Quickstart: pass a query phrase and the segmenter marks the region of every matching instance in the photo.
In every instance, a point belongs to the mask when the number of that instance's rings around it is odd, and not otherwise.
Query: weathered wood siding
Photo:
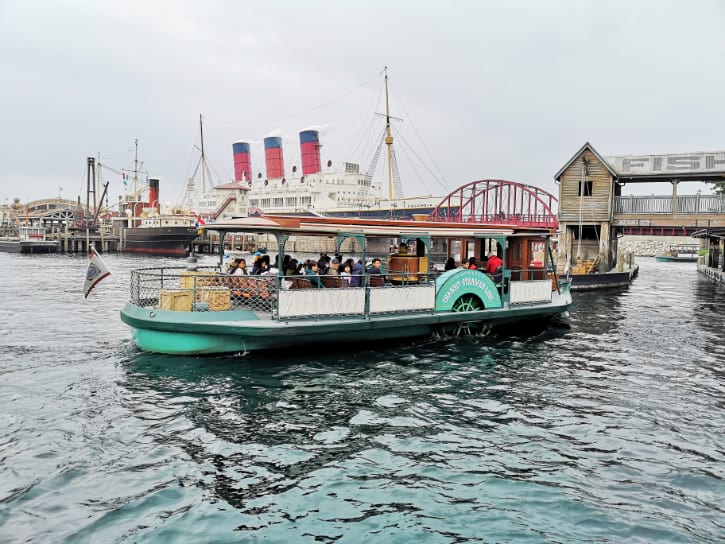
[[[580,217],[580,200],[581,202],[581,218],[583,223],[609,221],[611,217],[610,203],[613,186],[611,175],[604,165],[586,148],[583,153],[565,170],[560,179],[559,200],[559,220],[563,222],[578,222]],[[582,156],[586,156],[588,163],[588,173],[586,180],[592,182],[592,196],[579,197],[579,185],[582,179],[582,169],[583,165]]]

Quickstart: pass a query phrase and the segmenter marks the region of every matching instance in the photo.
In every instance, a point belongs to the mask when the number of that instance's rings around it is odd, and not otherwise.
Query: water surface
[[[694,264],[640,259],[640,275],[629,289],[576,294],[568,325],[553,327],[535,336],[498,336],[461,341],[408,341],[384,349],[313,347],[283,353],[203,357],[165,356],[138,352],[118,316],[132,267],[154,266],[160,261],[116,254],[105,257],[121,284],[105,279],[86,301],[81,293],[86,260],[75,256],[29,256],[1,254],[0,333],[0,542],[433,542],[716,542],[724,540],[725,380],[725,289],[696,274]]]

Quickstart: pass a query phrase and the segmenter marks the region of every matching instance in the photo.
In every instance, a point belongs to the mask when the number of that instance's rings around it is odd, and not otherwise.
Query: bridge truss
[[[445,197],[431,213],[429,220],[436,222],[462,222],[466,223],[514,225],[558,229],[556,209],[559,200],[549,193],[539,188],[513,181],[486,179],[469,183],[458,188]]]

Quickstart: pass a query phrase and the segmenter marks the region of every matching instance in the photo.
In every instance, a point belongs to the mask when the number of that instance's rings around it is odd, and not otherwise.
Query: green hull
[[[218,312],[185,312],[143,309],[128,303],[121,311],[121,318],[131,329],[135,341],[142,350],[160,353],[189,355],[243,352],[291,347],[313,344],[326,344],[331,345],[349,342],[366,342],[426,336],[443,327],[471,324],[484,324],[489,329],[531,319],[542,320],[563,312],[570,306],[571,299],[568,292],[561,305],[534,305],[512,309],[501,308],[462,313],[458,312],[422,313],[366,318],[336,318],[278,321],[250,319],[250,312],[240,311]]]
[[[656,261],[661,262],[697,262],[698,257],[696,256],[679,257],[671,256],[665,256],[661,255],[659,256],[655,256]]]

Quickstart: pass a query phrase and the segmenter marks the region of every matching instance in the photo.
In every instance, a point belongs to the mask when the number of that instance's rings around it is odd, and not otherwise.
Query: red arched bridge
[[[487,179],[472,182],[458,188],[443,199],[431,214],[429,220],[436,222],[458,222],[484,224],[503,224],[558,229],[556,209],[558,199],[540,188],[512,181]]]

